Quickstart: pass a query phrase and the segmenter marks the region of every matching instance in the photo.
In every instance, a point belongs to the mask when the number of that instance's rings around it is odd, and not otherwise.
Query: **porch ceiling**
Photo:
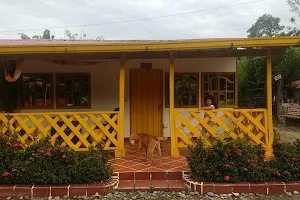
[[[124,41],[116,41],[106,40],[102,41],[84,40],[0,40],[0,56],[6,59],[17,58],[23,57],[25,59],[83,59],[87,60],[110,59],[119,59],[121,54],[126,53],[126,57],[129,59],[165,58],[169,58],[169,51],[174,51],[176,58],[209,57],[225,57],[248,56],[259,56],[266,55],[265,48],[270,48],[274,49],[272,53],[275,54],[279,54],[283,53],[285,48],[292,46],[299,46],[300,37],[275,37],[273,38],[235,38],[213,39],[174,40],[164,40]]]
[[[27,60],[118,60],[123,53],[119,52],[100,52],[94,53],[55,53],[51,54],[47,53],[16,54],[0,54],[0,58],[6,60],[15,60],[21,58]],[[193,50],[179,51],[175,51],[175,58],[203,58],[226,57],[254,56],[266,56],[266,48],[261,48],[259,49],[225,49],[203,50]],[[152,52],[146,51],[148,52],[130,52],[126,53],[126,57],[128,60],[133,59],[168,59],[170,55],[168,51],[160,51]],[[277,48],[273,48],[272,55],[284,55],[286,48],[284,47]]]

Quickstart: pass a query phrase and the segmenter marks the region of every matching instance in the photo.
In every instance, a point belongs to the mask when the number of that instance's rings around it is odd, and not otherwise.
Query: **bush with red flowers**
[[[0,134],[0,184],[53,184],[57,185],[64,184],[91,183],[107,181],[110,178],[112,171],[111,167],[108,163],[109,155],[109,151],[103,150],[103,145],[100,144],[86,152],[76,152],[69,148],[61,146],[62,142],[57,140],[53,146],[51,142],[50,137],[46,137],[26,148],[21,143],[19,140],[19,135],[15,133],[10,135]]]
[[[190,146],[191,153],[187,158],[188,163],[191,170],[191,174],[193,179],[200,182],[204,181],[223,182],[254,182],[277,181],[300,181],[300,144],[299,140],[294,143],[283,143],[280,139],[276,139],[273,145],[274,151],[274,158],[269,161],[265,161],[265,149],[260,145],[249,144],[246,140],[239,139],[239,140],[227,142],[223,142],[219,140],[212,141],[212,147],[207,148],[201,140],[197,141],[195,145]]]
[[[286,181],[300,181],[300,140],[296,140],[295,142],[291,143],[283,143],[281,139],[275,141],[273,145],[274,153],[274,159],[270,161],[270,165],[275,169],[276,169],[276,178],[277,180]]]

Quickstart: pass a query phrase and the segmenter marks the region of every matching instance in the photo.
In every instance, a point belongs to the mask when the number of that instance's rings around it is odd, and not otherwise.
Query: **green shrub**
[[[0,184],[58,184],[56,185],[65,184],[90,183],[101,182],[108,180],[110,178],[112,171],[111,167],[108,163],[109,155],[109,151],[103,150],[103,145],[99,144],[96,148],[92,148],[86,152],[76,152],[69,148],[63,147],[59,141],[56,141],[54,145],[51,144],[50,137],[46,137],[30,146],[26,148],[23,147],[18,139],[18,134],[12,134],[9,137],[3,134],[0,137]]]
[[[249,144],[246,140],[241,140],[224,142],[218,140],[214,141],[212,147],[206,148],[202,141],[197,141],[195,145],[190,147],[191,152],[187,159],[191,172],[192,178],[197,181],[230,182],[254,182],[277,181],[300,181],[300,142],[298,141],[292,144],[284,144],[280,139],[274,142],[274,158],[270,161],[265,161],[265,149],[260,145]]]
[[[275,169],[276,169],[277,180],[284,181],[299,181],[300,179],[300,141],[298,140],[297,140],[293,143],[283,143],[280,139],[276,141],[275,141],[273,145],[274,155],[274,159],[270,161],[270,165]]]

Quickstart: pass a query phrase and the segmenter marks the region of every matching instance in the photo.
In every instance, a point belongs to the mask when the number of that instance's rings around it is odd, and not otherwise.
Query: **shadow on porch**
[[[162,164],[163,165],[159,166],[159,156],[155,150],[154,155],[155,160],[153,166],[149,167],[150,161],[145,162],[145,151],[143,148],[142,152],[141,161],[139,161],[139,157],[138,144],[130,145],[129,142],[125,142],[126,155],[125,158],[115,158],[112,153],[112,156],[110,160],[113,164],[114,172],[155,172],[178,171],[190,171],[187,164],[186,157],[189,153],[189,150],[186,148],[180,148],[180,158],[172,158],[170,151],[170,140],[161,142],[162,158]]]

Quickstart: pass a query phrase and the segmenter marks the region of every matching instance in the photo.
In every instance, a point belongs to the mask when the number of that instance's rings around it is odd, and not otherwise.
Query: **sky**
[[[267,13],[280,18],[283,25],[291,25],[289,19],[294,16],[290,11],[286,0],[256,0],[146,0],[37,0],[0,0],[0,39],[20,39],[19,33],[24,33],[29,36],[38,35],[42,35],[45,28],[49,29],[56,39],[61,39],[66,38],[64,33],[67,28],[73,33],[78,33],[78,40],[82,34],[86,34],[86,39],[94,39],[102,35],[107,40],[132,40],[148,39],[152,40],[212,38],[218,38],[247,37],[246,31],[250,28],[261,15]],[[244,3],[243,5],[236,5]]]

